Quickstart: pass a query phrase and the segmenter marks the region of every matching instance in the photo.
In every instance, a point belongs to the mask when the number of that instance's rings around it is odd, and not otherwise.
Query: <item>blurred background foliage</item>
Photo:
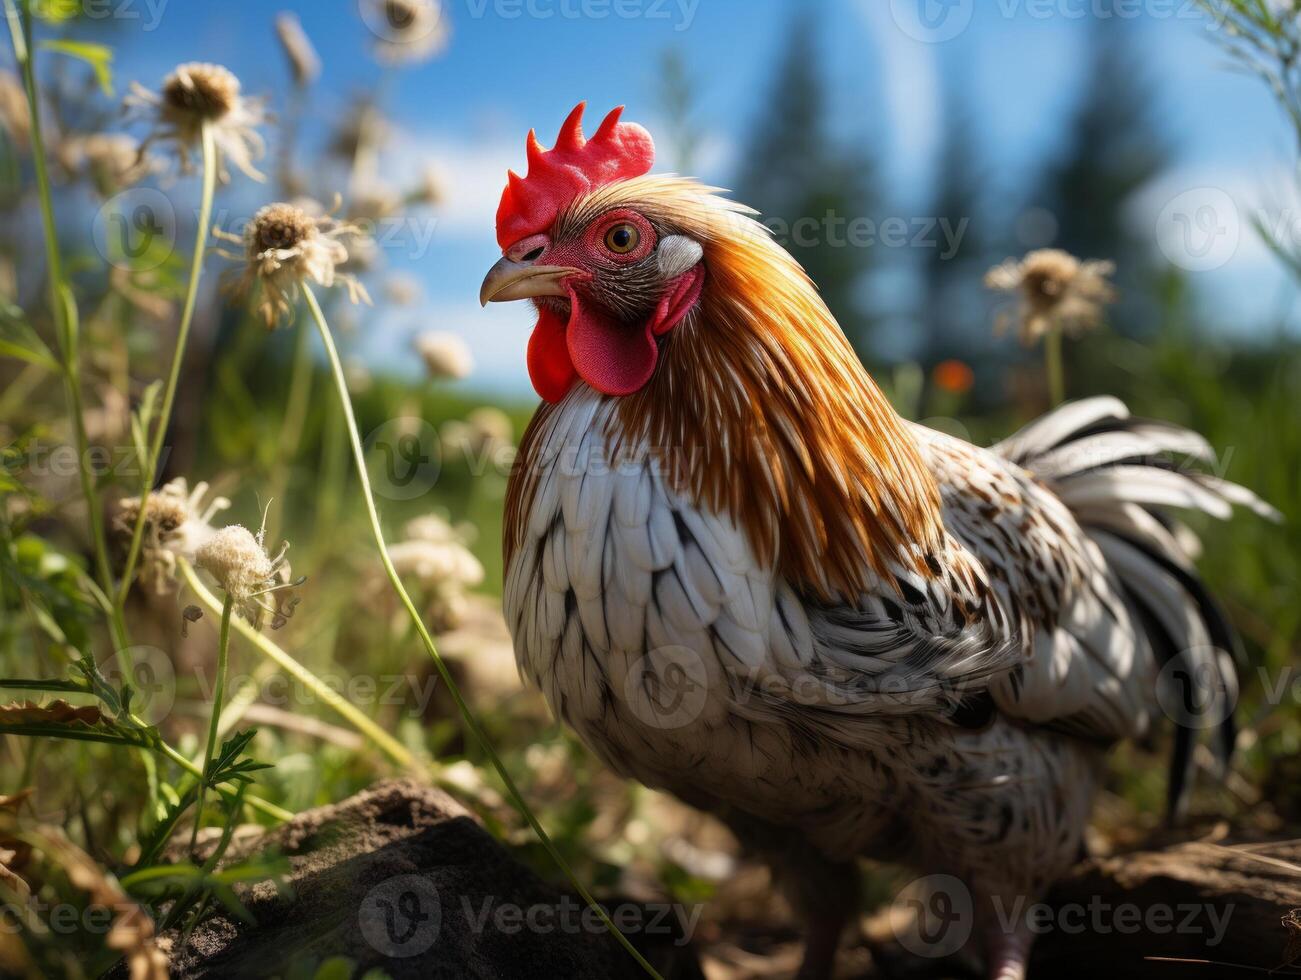
[[[1244,635],[1243,760],[1224,790],[1207,788],[1197,812],[1258,824],[1263,833],[1301,826],[1301,716],[1291,682],[1301,648],[1301,351],[1294,294],[1275,322],[1248,334],[1207,317],[1184,270],[1168,261],[1127,216],[1135,196],[1158,180],[1172,160],[1142,39],[1121,19],[1080,22],[1090,53],[1088,79],[1073,110],[1043,121],[1060,131],[1015,200],[994,188],[991,162],[983,159],[960,55],[942,62],[942,133],[926,215],[964,229],[954,251],[790,242],[876,378],[904,414],[988,445],[1049,407],[1040,354],[992,331],[999,300],[981,284],[987,268],[1041,245],[1116,262],[1120,297],[1105,328],[1066,343],[1068,396],[1115,393],[1136,412],[1202,431],[1219,453],[1224,476],[1254,489],[1290,518],[1281,528],[1241,515],[1230,525],[1199,524],[1208,556],[1203,569]],[[363,360],[365,333],[395,309],[419,319],[424,298],[379,249],[350,263],[377,300],[374,311],[333,301],[362,435],[371,434],[373,479],[384,485],[388,451],[415,435],[427,492],[380,494],[384,520],[396,542],[413,519],[437,515],[483,567],[463,575],[450,605],[442,581],[423,582],[448,652],[511,769],[578,873],[602,889],[641,884],[690,902],[732,890],[712,908],[705,939],[724,937],[728,920],[767,915],[766,891],[725,884],[737,867],[729,842],[706,820],[606,774],[518,683],[499,613],[501,512],[512,446],[533,412],[533,397],[478,389],[456,345],[435,352],[425,378]],[[269,502],[268,541],[290,540],[294,574],[308,576],[298,613],[273,638],[305,666],[348,692],[350,678],[380,678],[395,696],[358,695],[360,706],[549,876],[555,872],[501,796],[378,577],[327,376],[305,322],[269,333],[242,304],[211,289],[224,263],[211,257],[161,477],[205,481],[234,502],[229,518],[255,528]],[[47,350],[54,348],[21,95],[11,71],[0,87],[0,320],[0,678],[62,675],[85,654],[102,663],[108,646],[86,582],[92,554],[74,480],[48,461],[71,438]],[[90,439],[117,460],[129,445],[130,412],[166,368],[185,279],[185,248],[161,256],[129,234],[123,251],[86,221],[125,188],[107,158],[91,157],[75,139],[122,128],[93,68],[78,59],[41,55],[42,104],[51,125],[61,239],[82,322],[81,350]],[[793,4],[767,88],[755,93],[746,149],[731,181],[737,197],[788,228],[802,217],[908,215],[880,177],[891,134],[849,140],[832,117],[839,78],[825,77],[820,53],[834,24],[816,5]],[[265,201],[308,195],[358,221],[403,215],[434,221],[455,187],[438,187],[424,174],[384,172],[385,102],[404,81],[398,65],[339,118],[322,148],[295,143],[316,76],[290,44],[283,85],[276,93]],[[154,773],[119,746],[3,736],[0,793],[35,788],[28,804],[105,867],[126,875],[165,818],[171,775]],[[336,800],[402,768],[319,702],[300,693],[287,705],[264,697],[274,669],[238,640],[232,652],[245,723],[259,729],[248,751],[275,766],[255,773],[256,792],[289,812]],[[129,608],[134,639],[162,651],[176,683],[157,726],[187,758],[201,751],[214,647],[211,615],[182,634],[184,598],[138,596]],[[668,48],[660,67],[665,156],[690,171],[708,137],[707,95],[715,68]],[[1128,750],[1115,766],[1099,823],[1118,840],[1157,825],[1165,773],[1158,744]],[[1285,56],[1280,119],[1299,131],[1295,67],[1296,4],[1229,37],[1230,54],[1249,70],[1273,42]],[[56,9],[40,26],[42,35],[113,45],[112,30]],[[175,242],[193,237],[188,188],[151,173],[143,183],[176,198]],[[905,263],[922,284],[916,303],[902,308],[889,283]],[[101,475],[106,504],[136,492],[127,472]],[[1221,17],[1257,17],[1261,4],[1208,3]],[[1295,242],[1273,242],[1280,264],[1299,270]],[[269,33],[273,10],[240,14]],[[157,912],[161,897],[141,889],[132,895]],[[1215,47],[1206,45],[1206,72],[1217,71]],[[229,822],[266,818],[232,810]]]

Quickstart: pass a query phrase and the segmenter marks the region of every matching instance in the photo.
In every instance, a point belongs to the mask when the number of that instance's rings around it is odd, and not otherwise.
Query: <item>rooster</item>
[[[1210,460],[1210,445],[1189,431],[1133,417],[1111,397],[1066,405],[989,450],[902,420],[868,376],[809,278],[746,208],[687,178],[652,174],[653,139],[614,109],[588,140],[579,104],[548,151],[529,133],[527,177],[510,173],[496,218],[502,257],[483,281],[481,302],[531,299],[537,312],[526,364],[542,403],[523,438],[505,506],[505,609],[522,675],[541,689],[553,712],[613,769],[722,817],[746,846],[765,857],[807,929],[800,977],[827,977],[857,894],[857,859],[874,857],[957,878],[969,892],[990,977],[1023,978],[1032,936],[1027,924],[992,912],[1029,906],[1077,859],[1108,745],[1145,734],[1163,704],[1189,702],[1197,717],[1180,717],[1170,795],[1172,809],[1183,799],[1198,720],[1223,718],[1216,741],[1222,760],[1232,748],[1233,634],[1192,567],[1192,533],[1159,508],[1172,505],[1226,517],[1233,503],[1270,513],[1250,492],[1174,460]]]

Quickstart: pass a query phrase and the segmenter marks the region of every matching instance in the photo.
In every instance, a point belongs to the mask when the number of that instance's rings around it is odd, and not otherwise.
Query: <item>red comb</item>
[[[610,112],[590,140],[583,136],[582,119],[586,104],[580,102],[562,125],[556,144],[551,150],[544,150],[532,129],[527,140],[528,175],[524,179],[510,171],[497,214],[497,236],[502,249],[549,228],[563,208],[578,196],[615,181],[645,175],[653,167],[654,147],[650,134],[638,124],[619,122],[624,107],[617,107]]]

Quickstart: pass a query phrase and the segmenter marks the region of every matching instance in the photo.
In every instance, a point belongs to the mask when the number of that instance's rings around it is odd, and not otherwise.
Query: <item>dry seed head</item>
[[[273,328],[290,315],[305,280],[329,289],[338,282],[346,287],[353,302],[370,302],[365,289],[356,279],[337,270],[350,256],[341,239],[349,236],[359,243],[366,240],[362,230],[354,224],[339,221],[327,214],[313,215],[305,202],[269,204],[259,211],[240,237],[218,230],[214,232],[220,239],[241,243],[245,249],[242,256],[225,253],[226,257],[245,261],[245,271],[239,286],[246,293],[260,285],[262,298],[257,308],[268,328]]]
[[[464,340],[455,334],[439,331],[431,331],[419,335],[414,342],[417,351],[424,361],[429,376],[435,380],[459,380],[469,375],[473,368],[473,359],[469,349]]]
[[[150,493],[144,501],[145,516],[140,553],[139,578],[157,593],[165,593],[168,583],[175,575],[177,557],[194,558],[197,548],[213,533],[210,522],[217,513],[229,507],[229,500],[219,496],[207,501],[208,485],[200,481],[191,493],[185,478],[177,478],[158,490]],[[142,501],[140,496],[119,500],[112,524],[116,544],[120,546],[124,556],[141,511]]]
[[[169,108],[178,112],[187,112],[206,119],[215,120],[225,116],[239,103],[241,85],[237,77],[225,67],[209,63],[189,63],[180,66],[164,80],[162,92],[165,103]]]
[[[178,156],[182,170],[188,172],[193,169],[192,156],[200,146],[205,125],[210,129],[218,158],[218,177],[225,182],[229,179],[224,163],[229,162],[256,181],[265,179],[253,165],[253,160],[265,153],[265,143],[256,128],[267,120],[261,100],[242,97],[240,82],[234,74],[218,64],[189,63],[178,67],[165,78],[160,91],[154,92],[134,82],[126,101],[128,108],[151,123],[152,130],[142,145],[142,153],[154,144],[170,144]]]
[[[319,56],[303,29],[300,20],[294,13],[283,12],[276,18],[276,33],[290,64],[296,85],[304,86],[311,83],[321,74],[321,62]]]
[[[184,500],[168,495],[150,494],[145,503],[145,533],[163,539],[180,529],[188,515],[188,509]],[[117,530],[130,534],[140,513],[141,501],[138,496],[121,501],[115,526]]]
[[[310,238],[317,234],[317,220],[300,207],[282,203],[266,206],[257,213],[246,238],[250,258],[254,258],[261,253],[274,250],[291,250],[299,248]]]
[[[441,4],[436,0],[364,0],[363,16],[379,39],[376,49],[376,55],[380,61],[391,64],[414,63],[426,60],[440,53],[447,44],[448,28]]]
[[[247,603],[254,595],[268,587],[275,572],[274,562],[267,555],[257,537],[242,525],[230,525],[215,532],[197,551],[196,558],[198,566],[209,573],[237,604]]]
[[[1032,251],[1019,261],[1010,259],[988,271],[984,280],[990,289],[1020,293],[1021,302],[1016,316],[1000,315],[997,330],[1003,333],[1012,323],[1017,322],[1022,342],[1030,345],[1046,334],[1055,331],[1076,335],[1095,328],[1101,324],[1104,306],[1115,300],[1115,291],[1108,279],[1114,271],[1114,264],[1108,261],[1091,260],[1083,261],[1058,248]]]

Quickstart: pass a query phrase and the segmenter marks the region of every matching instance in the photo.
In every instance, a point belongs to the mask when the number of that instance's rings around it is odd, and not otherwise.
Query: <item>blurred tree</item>
[[[874,248],[852,245],[851,225],[864,219],[879,220],[874,167],[860,149],[837,143],[828,124],[829,98],[818,68],[821,61],[814,14],[808,7],[796,14],[788,33],[787,45],[772,82],[770,94],[763,102],[759,121],[742,156],[742,169],[737,179],[737,198],[758,210],[781,244],[804,266],[861,356],[870,356],[873,318],[865,309],[861,286],[874,263]]]
[[[978,214],[985,188],[971,109],[961,95],[967,72],[947,61],[944,79],[942,137],[935,168],[936,187],[929,216],[939,225],[933,237],[937,245],[923,251],[920,318],[923,336],[919,358],[928,372],[936,363],[952,358],[971,361],[979,349],[988,347],[989,326],[987,298],[983,294],[982,276],[990,262],[990,237],[980,225]],[[950,246],[950,233],[957,245]]]
[[[1084,258],[1110,259],[1116,263],[1121,298],[1110,319],[1113,325],[1129,335],[1154,326],[1159,305],[1154,298],[1152,236],[1135,230],[1126,220],[1126,206],[1134,194],[1165,168],[1170,152],[1156,117],[1156,103],[1149,95],[1155,88],[1145,78],[1143,54],[1136,48],[1137,24],[1125,18],[1097,16],[1090,25],[1088,63],[1080,102],[1067,125],[1063,151],[1045,168],[1031,203],[1050,212],[1056,218],[1056,234],[1050,241],[1028,242],[1031,247],[1055,246]]]
[[[696,85],[680,49],[670,48],[663,53],[660,69],[659,107],[664,114],[670,152],[675,170],[684,175],[694,175],[702,135],[693,118],[696,101]]]

